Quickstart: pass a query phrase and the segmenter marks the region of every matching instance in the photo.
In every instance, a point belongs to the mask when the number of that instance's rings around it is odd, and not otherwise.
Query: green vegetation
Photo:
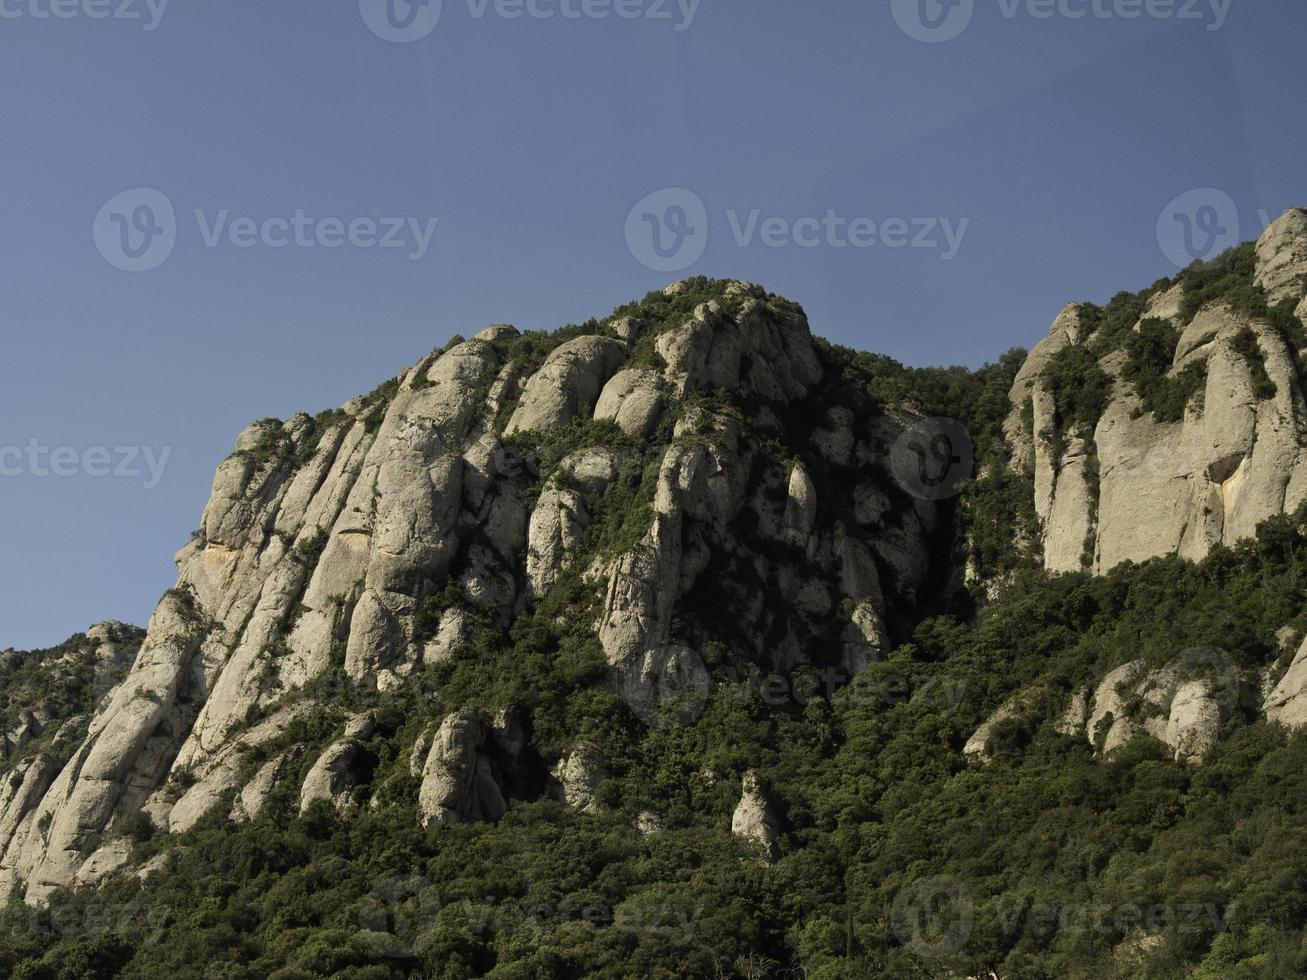
[[[1130,658],[1158,667],[1188,648],[1217,643],[1249,673],[1277,660],[1276,628],[1307,623],[1307,525],[1301,516],[1268,521],[1255,541],[1217,550],[1200,565],[1165,558],[1097,577],[1019,571],[1008,592],[972,624],[947,617],[924,620],[907,643],[834,697],[776,705],[748,686],[722,686],[691,726],[648,730],[599,685],[583,592],[565,592],[523,622],[500,652],[482,646],[377,708],[381,731],[370,745],[383,804],[344,821],[322,804],[299,816],[292,791],[282,791],[253,823],[229,825],[222,806],[187,835],[160,836],[141,820],[121,828],[143,854],[176,854],[143,885],[133,876],[95,891],[58,895],[49,911],[6,910],[0,970],[13,977],[188,977],[200,963],[237,978],[769,976],[800,968],[814,978],[997,973],[1002,976],[1249,977],[1302,975],[1307,963],[1300,940],[1307,912],[1307,734],[1289,734],[1239,710],[1210,759],[1199,768],[1173,763],[1160,744],[1144,739],[1101,761],[1083,736],[1060,736],[1051,727],[1073,691]],[[424,721],[412,708],[432,696],[489,705],[508,700],[527,705],[545,752],[583,731],[615,759],[606,813],[585,816],[545,802],[517,804],[498,825],[418,829],[405,749]],[[892,910],[906,885],[935,875],[965,890],[972,916],[959,947],[931,956],[896,931]],[[766,774],[785,813],[784,856],[770,869],[746,859],[747,848],[727,833],[740,773],[753,766]],[[1044,692],[1029,711],[996,731],[990,766],[967,766],[958,750],[980,721],[1016,691],[1033,686]],[[339,732],[308,720],[287,737],[318,746]],[[631,824],[646,806],[657,809],[665,831],[642,837]],[[1135,963],[1118,951],[1146,933],[1158,936]]]
[[[1281,627],[1307,628],[1307,511],[1265,522],[1256,538],[1194,564],[1167,557],[1100,575],[1048,575],[1034,567],[1038,536],[1027,460],[1011,462],[1003,433],[1021,350],[982,368],[918,368],[818,341],[826,381],[775,424],[727,392],[702,393],[680,407],[679,422],[704,409],[700,428],[674,437],[671,419],[646,441],[592,419],[505,440],[506,465],[521,466],[524,503],[541,492],[570,453],[600,446],[616,455],[617,477],[582,500],[590,519],[572,562],[546,595],[533,598],[507,623],[473,607],[458,583],[469,548],[456,555],[447,584],[418,593],[417,639],[432,638],[446,609],[461,607],[471,627],[465,644],[382,694],[349,683],[337,648],[329,671],[284,698],[313,704],[280,737],[241,756],[242,778],[281,758],[287,771],[255,820],[230,824],[231,793],[188,833],[167,834],[141,813],[111,827],[154,872],[55,896],[48,910],[0,910],[0,975],[32,979],[206,977],[240,980],[670,977],[820,978],[927,976],[1238,978],[1307,975],[1307,736],[1267,724],[1249,704],[1238,706],[1202,767],[1180,765],[1160,743],[1142,738],[1103,760],[1085,733],[1059,734],[1055,727],[1073,695],[1131,659],[1159,668],[1187,649],[1217,644],[1249,679],[1286,660],[1274,637]],[[783,607],[759,556],[806,576],[811,559],[801,546],[753,541],[748,507],[731,530],[753,550],[743,558],[713,548],[692,592],[675,607],[677,637],[697,627],[716,639],[700,650],[714,683],[701,713],[683,725],[649,728],[615,690],[595,632],[604,586],[587,568],[637,548],[654,519],[651,504],[664,449],[705,444],[712,414],[739,424],[754,461],[748,494],[780,492],[792,464],[802,462],[819,486],[818,525],[854,527],[858,484],[875,478],[893,517],[913,508],[939,524],[946,554],[926,557],[947,575],[966,557],[992,602],[931,584],[896,629],[906,641],[843,687],[811,667],[780,677],[782,696],[739,673],[774,668],[788,657],[740,603],[741,594]],[[1071,434],[1086,436],[1091,504],[1099,491],[1093,433],[1111,390],[1100,359],[1123,350],[1123,376],[1159,421],[1179,420],[1204,382],[1200,366],[1171,374],[1179,333],[1166,321],[1140,318],[1159,285],[1081,310],[1087,343],[1062,350],[1046,371],[1057,431],[1035,434],[1029,401],[1017,413],[1028,434],[1063,448]],[[420,828],[409,752],[433,721],[463,707],[518,717],[530,746],[510,779],[513,805],[498,824]],[[956,500],[924,505],[888,480],[873,421],[900,410],[960,420],[974,443],[975,472]],[[378,722],[359,755],[368,806],[346,819],[321,802],[300,814],[297,788],[315,759],[362,709]],[[88,682],[49,681],[43,666],[83,649],[77,637],[59,651],[0,660],[0,709],[63,693],[58,717],[89,710]],[[763,774],[782,819],[781,858],[770,867],[729,831],[743,773]],[[563,809],[545,798],[545,774],[579,740],[596,748],[608,768],[596,814]],[[943,881],[967,912],[954,939],[931,951],[901,927],[906,888]],[[644,324],[635,362],[656,365],[654,340],[708,298],[722,298],[723,283],[696,279],[676,297],[657,293],[617,311]],[[502,355],[526,372],[568,338],[605,329],[594,323],[497,342]],[[1239,257],[1181,274],[1187,290],[1210,297],[1238,293],[1245,273]],[[992,732],[990,765],[966,764],[960,749],[980,724],[1018,692],[1031,692],[1023,708]],[[844,412],[871,459],[818,451],[813,434],[832,432]],[[323,534],[296,545],[295,558],[312,568],[327,542]],[[268,463],[290,452],[276,432],[251,453]],[[834,639],[803,651],[819,666],[839,659]],[[374,408],[395,397],[394,380],[369,396]],[[1255,332],[1235,349],[1260,365]],[[643,835],[636,822],[651,810],[663,829]],[[343,417],[331,412],[314,421],[314,439]],[[878,568],[886,591],[896,589],[892,568]]]
[[[1254,243],[1248,243],[1233,249],[1206,263],[1198,262],[1181,273],[1180,279],[1185,289],[1181,318],[1185,324],[1190,323],[1204,305],[1216,301],[1224,301],[1237,313],[1268,324],[1284,342],[1296,362],[1302,349],[1307,346],[1307,329],[1294,314],[1295,303],[1288,302],[1272,307],[1263,289],[1255,283],[1256,259]]]
[[[1143,404],[1144,410],[1152,413],[1158,422],[1176,422],[1182,420],[1186,408],[1196,393],[1203,389],[1206,379],[1206,362],[1190,362],[1176,375],[1170,374],[1180,334],[1168,321],[1148,317],[1140,322],[1138,332],[1128,334],[1123,345],[1129,358],[1122,372],[1124,378],[1132,383]]]
[[[1264,293],[1255,285],[1256,257],[1254,243],[1245,243],[1208,262],[1197,262],[1184,271],[1179,278],[1185,288],[1181,309],[1182,322],[1187,326],[1204,306],[1214,301],[1225,301],[1237,312],[1256,317],[1264,315],[1266,307]]]
[[[120,647],[118,656],[111,658],[100,654],[101,648],[82,634],[77,634],[53,648],[28,652],[7,650],[0,653],[0,737],[14,732],[27,721],[28,712],[37,712],[38,724],[28,734],[31,740],[24,745],[14,745],[9,752],[0,757],[0,776],[13,769],[16,763],[48,745],[62,724],[79,717],[83,730],[98,703],[126,674],[142,638],[140,631],[128,626],[111,627],[111,639]],[[77,733],[70,730],[66,733],[70,738]]]
[[[1230,345],[1234,352],[1242,358],[1250,371],[1254,396],[1261,400],[1273,398],[1277,392],[1277,387],[1268,374],[1265,367],[1265,357],[1255,333],[1251,328],[1245,326],[1231,338]]]
[[[1079,435],[1091,442],[1094,431],[1111,398],[1111,381],[1099,365],[1098,357],[1086,346],[1069,346],[1058,352],[1045,370],[1043,379],[1054,404],[1055,422],[1053,431],[1038,434],[1049,441],[1051,457],[1059,463],[1066,450],[1070,435]]]

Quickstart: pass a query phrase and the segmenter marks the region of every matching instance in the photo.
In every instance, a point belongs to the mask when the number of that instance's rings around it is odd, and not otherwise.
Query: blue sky
[[[143,622],[176,575],[170,557],[198,523],[213,470],[250,419],[331,407],[371,388],[454,335],[500,320],[538,329],[586,319],[689,273],[756,280],[804,304],[816,333],[918,364],[981,363],[1012,346],[1033,344],[1068,300],[1106,298],[1173,272],[1180,220],[1167,207],[1187,191],[1199,248],[1225,233],[1256,237],[1262,217],[1307,201],[1307,133],[1295,109],[1307,82],[1307,7],[1297,0],[976,0],[933,1],[633,0],[451,0],[416,8],[386,0],[191,3],[136,0],[0,0],[0,218],[0,337],[0,515],[0,647],[48,645],[105,617]],[[170,230],[139,211],[141,187],[163,196],[176,216]],[[426,36],[397,43],[379,36],[409,20]],[[122,242],[143,253],[149,271],[128,272]],[[63,452],[58,476],[28,448]],[[656,226],[668,258],[650,248]]]

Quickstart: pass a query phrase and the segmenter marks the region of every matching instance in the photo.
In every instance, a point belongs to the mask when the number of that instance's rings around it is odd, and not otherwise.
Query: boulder
[[[590,812],[601,808],[596,796],[598,788],[607,777],[607,769],[602,753],[586,743],[580,743],[564,756],[551,771],[550,796],[562,805]]]
[[[625,360],[627,348],[621,342],[601,336],[583,336],[562,344],[548,356],[539,371],[528,380],[520,401],[505,430],[507,435],[525,431],[546,431],[566,424],[576,417],[591,417],[596,403],[604,386]]]
[[[507,805],[495,779],[491,763],[483,751],[486,739],[486,726],[474,710],[463,709],[445,718],[433,737],[424,767],[419,795],[419,816],[423,826],[497,820],[507,811]]]
[[[780,835],[780,820],[773,803],[764,790],[763,785],[756,771],[748,770],[742,780],[742,796],[732,816],[731,830],[733,835],[754,842],[759,848],[766,864],[774,863],[780,855],[778,843]]]
[[[786,540],[795,545],[806,546],[815,521],[817,508],[817,491],[814,483],[802,464],[797,462],[791,470],[788,487],[788,497],[783,522],[783,529]]]
[[[1265,699],[1264,712],[1267,719],[1290,727],[1301,727],[1307,724],[1307,639],[1298,649],[1288,669],[1275,685]]]
[[[606,384],[595,407],[594,418],[601,421],[613,421],[625,434],[638,438],[648,438],[656,427],[663,409],[663,398],[659,377],[650,369],[634,368],[617,372]]]
[[[320,800],[328,801],[341,814],[352,814],[358,810],[360,785],[366,780],[371,763],[363,743],[370,739],[375,731],[375,721],[370,715],[351,720],[347,726],[344,738],[330,745],[313,764],[302,785],[300,797],[300,811],[304,812],[314,803]]]

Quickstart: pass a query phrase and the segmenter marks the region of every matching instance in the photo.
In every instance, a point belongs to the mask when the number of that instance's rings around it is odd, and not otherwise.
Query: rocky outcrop
[[[357,792],[367,777],[370,761],[364,744],[375,732],[375,720],[369,716],[353,719],[347,726],[344,737],[327,748],[313,764],[303,782],[300,797],[300,811],[304,812],[317,801],[327,801],[339,812],[347,815],[357,811],[360,801]]]
[[[1268,720],[1292,727],[1307,726],[1307,639],[1298,649],[1288,669],[1275,685],[1265,700],[1264,711]]]
[[[585,498],[597,499],[617,475],[619,465],[616,456],[607,450],[594,449],[572,454],[561,462],[553,480],[542,492],[531,515],[527,540],[526,572],[531,594],[537,596],[547,593],[563,570],[569,566],[581,543],[583,533],[591,521]]]
[[[1138,660],[1116,667],[1103,678],[1093,695],[1083,727],[1075,723],[1082,706],[1075,700],[1057,727],[1064,735],[1083,731],[1089,742],[1107,756],[1137,737],[1147,734],[1168,745],[1177,761],[1198,765],[1214,747],[1219,731],[1239,706],[1243,693],[1243,681],[1227,654],[1215,648],[1197,648],[1183,652],[1163,668],[1148,672]]]
[[[1269,226],[1257,243],[1257,283],[1265,289],[1272,305],[1283,303],[1297,304],[1295,308],[1301,318],[1307,311],[1307,208],[1293,208]]]
[[[1123,692],[1127,685],[1136,681],[1143,668],[1143,664],[1137,660],[1114,668],[1105,676],[1094,691],[1086,726],[1086,734],[1091,745],[1095,745],[1106,755],[1125,744],[1138,734],[1138,726],[1129,716],[1127,710],[1127,695]]]
[[[788,488],[788,496],[783,521],[784,536],[790,542],[797,545],[805,545],[816,518],[817,502],[817,493],[815,485],[802,464],[796,464],[791,471]]]
[[[1068,346],[1094,346],[1078,306],[1070,306],[1058,317],[1047,337],[1031,351],[1013,386],[1005,431],[1016,466],[1032,473],[1046,568],[1059,572],[1089,568],[1102,573],[1120,564],[1172,553],[1198,560],[1213,547],[1251,536],[1261,520],[1295,510],[1307,497],[1307,423],[1303,414],[1304,394],[1293,351],[1273,327],[1235,311],[1219,299],[1208,304],[1187,325],[1181,318],[1182,285],[1152,296],[1144,316],[1167,319],[1182,330],[1171,370],[1174,376],[1193,363],[1205,365],[1206,382],[1179,422],[1161,422],[1143,410],[1133,384],[1121,377],[1126,355],[1119,349],[1102,356],[1099,365],[1112,381],[1111,397],[1093,432],[1069,432],[1057,459],[1051,434],[1060,424],[1042,376],[1057,354]],[[1256,246],[1256,279],[1273,303],[1302,301],[1307,283],[1307,212],[1294,210],[1269,227]],[[1258,392],[1253,367],[1240,351],[1241,338],[1248,329],[1254,333],[1274,395]]]
[[[590,417],[603,388],[625,359],[626,350],[622,342],[602,337],[586,336],[565,343],[550,354],[539,371],[528,381],[519,405],[504,431],[510,436],[521,431],[545,431],[568,423],[573,419]]]
[[[1070,701],[1055,727],[1058,733],[1070,736],[1077,735],[1086,728],[1090,715],[1093,692],[1090,688],[1080,688],[1073,692]]]
[[[419,815],[423,826],[497,820],[507,811],[507,805],[486,751],[487,733],[486,725],[474,710],[464,709],[447,717],[435,733],[423,768],[419,799]]]
[[[574,747],[551,771],[550,795],[562,805],[590,812],[601,808],[596,796],[600,786],[607,777],[607,768],[602,754],[591,745],[581,743]]]
[[[732,316],[723,301],[713,300],[700,305],[686,324],[658,336],[656,348],[666,364],[665,377],[671,390],[679,397],[697,391],[710,391],[720,388],[772,402],[790,402],[804,397],[823,375],[806,323],[798,316],[768,306],[759,287],[741,283],[729,287],[725,296],[743,300]]]
[[[237,822],[256,819],[273,793],[286,778],[294,762],[303,754],[304,745],[295,745],[262,765],[236,797],[229,818]]]
[[[733,813],[731,828],[732,834],[755,843],[759,848],[766,863],[774,863],[779,856],[780,819],[756,771],[750,770],[742,778],[742,797]]]
[[[119,622],[106,622],[95,625],[53,649],[30,652],[6,651],[0,654],[0,726],[0,760],[13,760],[26,756],[29,746],[39,745],[77,711],[79,703],[97,705],[125,676],[144,639],[144,630]]]
[[[173,776],[185,774],[183,780],[171,779],[146,802],[145,808],[155,822],[173,832],[184,832],[192,827],[226,796],[228,791],[237,784],[249,751],[257,749],[281,736],[294,720],[307,714],[311,706],[301,702],[285,709],[237,734],[220,750],[204,758],[195,768],[180,771]],[[246,787],[252,795],[259,793],[256,781]],[[237,805],[243,804],[247,792],[243,789]]]
[[[664,402],[660,380],[653,370],[636,368],[619,371],[605,385],[594,411],[594,419],[602,421],[612,421],[627,435],[643,439],[652,435],[662,413]]]
[[[95,885],[131,862],[132,842],[124,838],[117,838],[96,849],[77,871],[76,882],[78,886]]]
[[[1037,700],[1041,691],[1025,691],[1011,698],[991,714],[976,730],[964,745],[963,755],[970,760],[985,764],[992,762],[995,754],[993,740],[1003,724],[1020,720]]]

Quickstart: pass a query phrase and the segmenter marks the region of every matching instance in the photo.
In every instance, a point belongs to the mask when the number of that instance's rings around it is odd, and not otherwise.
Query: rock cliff
[[[1061,312],[1049,333],[1030,353],[1011,391],[1011,410],[1005,426],[1014,465],[1033,479],[1045,567],[1055,571],[1108,570],[1119,564],[1169,554],[1199,559],[1214,546],[1249,537],[1264,518],[1295,510],[1307,497],[1307,437],[1301,357],[1307,341],[1295,316],[1307,315],[1307,211],[1297,208],[1270,225],[1259,241],[1139,294],[1118,296],[1106,309],[1075,303]]]
[[[237,820],[255,818],[273,795],[287,792],[302,810],[322,803],[348,814],[374,801],[371,704],[412,685],[482,636],[501,636],[560,590],[591,597],[593,660],[637,711],[663,703],[669,663],[706,680],[705,650],[775,671],[815,663],[850,676],[875,658],[916,602],[942,586],[935,557],[952,548],[951,507],[894,481],[883,460],[915,415],[878,412],[810,331],[801,309],[750,284],[690,279],[600,321],[542,336],[499,324],[437,351],[373,392],[330,412],[252,423],[217,470],[198,531],[177,556],[179,582],[158,604],[126,678],[111,686],[82,727],[70,726],[19,766],[0,805],[0,890],[39,903],[54,889],[108,873],[126,860],[122,844],[98,852],[140,810],[160,829],[183,832],[217,807]],[[583,745],[536,759],[511,704],[485,703],[423,718],[406,753],[419,788],[412,820],[427,825],[497,819],[515,796],[554,795],[567,805],[593,809],[603,766]],[[9,737],[15,745],[46,722],[33,715]]]
[[[545,664],[647,727],[692,722],[715,685],[749,670],[790,678],[810,672],[841,687],[877,660],[926,613],[958,597],[982,514],[955,493],[962,480],[1012,479],[1033,497],[1034,529],[990,513],[990,536],[1031,546],[1049,571],[1098,570],[1166,554],[1198,558],[1307,500],[1301,315],[1307,312],[1307,211],[1292,211],[1251,245],[1104,307],[1071,305],[995,394],[989,453],[975,475],[954,423],[931,419],[926,397],[896,388],[907,371],[814,339],[801,308],[750,283],[685,280],[601,319],[546,335],[498,324],[434,352],[378,389],[329,412],[253,422],[218,468],[197,532],[177,554],[178,584],[162,598],[144,634],[112,623],[94,629],[63,653],[86,693],[73,710],[28,691],[6,708],[3,750],[10,775],[0,794],[0,893],[42,903],[57,888],[101,880],[130,862],[122,834],[145,815],[154,828],[182,833],[212,813],[252,821],[270,805],[346,815],[401,800],[416,826],[499,820],[515,802],[552,797],[562,805],[601,815],[607,779],[625,763],[541,714],[503,675]],[[1161,739],[1179,761],[1200,762],[1235,706],[1252,700],[1272,720],[1303,723],[1306,653],[1278,676],[1256,679],[1183,657],[1160,671],[1126,663],[1061,705],[1044,686],[1010,697],[965,746],[965,756],[984,763],[1048,707],[1059,731],[1109,754],[1141,734]],[[742,766],[732,830],[778,858],[780,822],[761,775]],[[659,814],[642,810],[641,826],[658,827]],[[13,669],[38,662],[9,652]]]

